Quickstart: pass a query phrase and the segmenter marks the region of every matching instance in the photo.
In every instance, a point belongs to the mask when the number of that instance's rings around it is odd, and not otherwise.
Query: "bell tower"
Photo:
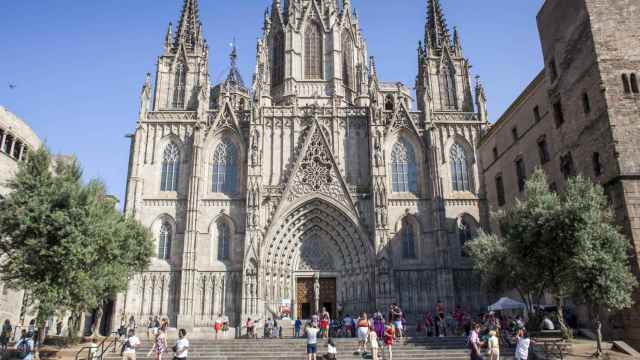
[[[197,0],[185,0],[180,19],[175,34],[171,22],[168,27],[164,42],[164,52],[157,60],[156,86],[153,107],[153,111],[166,110],[196,110],[198,105],[198,91],[203,87],[208,87],[208,46],[203,36],[203,28],[199,18]]]
[[[463,55],[459,32],[454,27],[453,36],[451,35],[439,0],[428,0],[427,7],[427,20],[425,28],[424,43],[420,42],[418,49],[419,70],[416,82],[416,92],[419,110],[426,112],[473,112],[474,108],[470,84],[469,63]]]
[[[368,106],[367,82],[368,78],[368,53],[366,43],[360,31],[359,20],[353,9],[349,0],[344,0],[341,7],[336,0],[288,0],[284,4],[279,0],[274,0],[270,12],[265,12],[263,37],[258,43],[257,67],[254,82],[254,92],[257,101],[262,105],[291,105],[295,103],[301,106],[317,103],[321,105],[349,105]]]

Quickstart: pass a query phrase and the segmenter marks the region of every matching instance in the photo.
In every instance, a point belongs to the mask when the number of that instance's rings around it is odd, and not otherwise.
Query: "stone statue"
[[[252,166],[256,166],[259,164],[260,160],[260,151],[259,149],[260,135],[258,131],[254,131],[251,142],[251,160]]]
[[[316,273],[314,276],[314,287],[315,307],[315,314],[319,314],[319,306],[320,292],[319,275]]]
[[[381,146],[382,140],[382,135],[378,132],[377,135],[375,139],[374,138],[374,142],[375,156],[374,154],[375,160],[375,167],[379,167],[383,166],[383,162],[382,145]]]

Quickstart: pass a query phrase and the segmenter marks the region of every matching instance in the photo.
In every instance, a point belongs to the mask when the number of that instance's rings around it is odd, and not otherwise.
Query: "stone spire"
[[[237,66],[237,59],[238,57],[236,44],[234,39],[232,46],[232,50],[230,56],[230,68],[229,72],[227,76],[226,82],[232,85],[238,86],[245,89],[245,85]]]
[[[184,0],[184,3],[181,16],[175,37],[174,48],[178,48],[181,44],[185,45],[188,50],[195,49],[198,44],[202,41],[202,25],[199,19],[198,0]]]
[[[439,50],[446,46],[451,46],[451,39],[444,15],[439,0],[428,0],[427,9],[427,22],[425,32],[425,45],[432,50]]]

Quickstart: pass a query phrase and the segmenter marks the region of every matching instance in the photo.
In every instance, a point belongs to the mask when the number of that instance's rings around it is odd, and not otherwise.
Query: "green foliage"
[[[495,291],[517,289],[526,303],[537,302],[545,292],[553,294],[561,305],[564,298],[569,296],[575,301],[595,307],[603,306],[609,309],[622,309],[632,305],[632,291],[638,284],[629,270],[629,242],[617,229],[602,188],[583,177],[570,178],[565,194],[561,195],[550,192],[543,170],[537,169],[526,183],[526,200],[518,203],[505,213],[495,214],[495,219],[499,225],[502,236],[482,234],[465,246],[473,261],[475,269],[481,273],[485,286]]]
[[[15,178],[10,185],[13,191],[0,205],[0,254],[4,260],[0,265],[1,278],[12,288],[26,290],[37,303],[40,318],[44,318],[60,310],[84,311],[95,308],[106,298],[126,289],[128,276],[146,268],[153,250],[149,233],[140,224],[118,213],[112,200],[106,196],[104,187],[99,181],[92,181],[86,185],[81,184],[81,170],[76,161],[59,161],[53,164],[50,156],[44,148],[32,153],[28,162],[22,164]]]

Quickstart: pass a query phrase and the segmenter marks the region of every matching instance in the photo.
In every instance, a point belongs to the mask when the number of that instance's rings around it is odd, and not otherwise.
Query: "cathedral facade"
[[[209,83],[208,49],[199,18],[197,0],[185,0],[178,27],[168,26],[163,53],[158,59],[154,86],[150,75],[143,87],[138,121],[132,140],[125,210],[151,229],[157,251],[148,270],[132,278],[127,292],[118,296],[114,318],[161,316],[184,328],[209,327],[220,313],[229,317],[232,327],[248,317],[262,319],[288,312],[295,318],[306,318],[324,306],[334,315],[381,309],[394,301],[411,317],[431,309],[439,300],[452,310],[455,305],[475,311],[487,303],[462,247],[487,222],[478,167],[477,143],[487,124],[484,90],[478,81],[472,90],[468,62],[463,55],[459,33],[449,32],[439,0],[428,0],[424,40],[419,43],[415,95],[402,83],[381,81],[349,0],[273,0],[271,11],[265,13],[263,33],[257,45],[256,66],[252,84],[245,84],[235,64],[237,55],[234,47],[228,77],[220,84]]]

